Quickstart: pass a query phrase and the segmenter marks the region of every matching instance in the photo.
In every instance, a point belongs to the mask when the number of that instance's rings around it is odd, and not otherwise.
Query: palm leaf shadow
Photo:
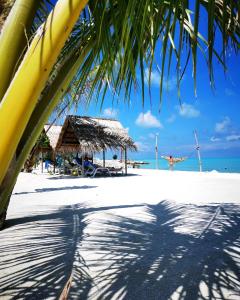
[[[95,268],[94,287],[81,293],[77,285],[70,291],[71,299],[133,299],[220,299],[238,299],[239,291],[240,274],[239,270],[240,260],[240,250],[239,227],[240,223],[239,206],[227,204],[220,207],[216,204],[211,206],[179,205],[167,201],[163,201],[156,205],[146,206],[146,213],[151,216],[151,221],[138,220],[122,216],[110,215],[95,225],[99,229],[98,233],[87,238],[83,243],[81,249],[82,253],[101,253],[101,258],[94,259],[92,255],[86,260],[86,264]]]
[[[82,231],[85,225],[82,220],[83,216],[78,209],[76,214],[74,207],[69,206],[61,209],[52,211],[46,214],[46,211],[32,216],[22,217],[17,219],[9,220],[6,229],[1,234],[1,240],[0,251],[1,255],[0,276],[0,296],[14,299],[37,299],[58,298],[64,286],[71,275],[74,263],[76,246],[82,238]],[[14,273],[9,272],[8,268],[16,270]]]
[[[81,284],[79,291],[83,293],[88,293],[94,283],[88,271],[88,267],[81,253],[81,242],[84,238],[84,230],[88,225],[88,220],[84,217],[93,212],[98,212],[127,207],[131,207],[131,205],[99,207],[95,208],[87,207],[82,204],[71,205],[60,208],[49,208],[46,214],[46,209],[41,212],[39,208],[36,212],[31,215],[8,219],[6,225],[6,229],[0,232],[0,251],[1,255],[0,262],[0,298],[15,299],[58,299],[66,283],[72,277],[72,286],[76,282]]]

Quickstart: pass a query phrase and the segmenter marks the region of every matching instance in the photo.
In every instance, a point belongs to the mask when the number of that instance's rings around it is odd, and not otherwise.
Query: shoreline
[[[237,158],[202,158],[202,162],[203,172],[209,172],[214,171],[224,173],[240,173],[240,157],[235,157]],[[198,160],[197,158],[189,158],[183,162],[175,164],[174,169],[180,171],[199,171],[199,167]],[[141,165],[140,168],[149,169],[147,168],[156,169],[156,160],[154,159],[144,159],[142,160],[136,160],[136,162],[141,161],[147,162],[149,164],[145,165]],[[159,169],[166,170],[168,169],[168,163],[163,159],[158,159],[158,165]]]
[[[235,157],[233,158],[202,158],[202,164],[203,172],[212,172],[231,173],[235,173],[240,174],[240,158]],[[189,158],[183,162],[177,163],[174,167],[174,171],[192,171],[199,172],[199,167],[197,158]],[[127,159],[132,164],[139,165],[139,169],[149,169],[156,170],[156,159]],[[159,158],[158,161],[158,170],[169,170],[168,164],[166,160]],[[124,162],[122,163],[118,160],[106,159],[107,164],[111,165],[118,164],[116,165],[122,164],[124,167]],[[97,158],[95,162],[101,163],[103,159]]]

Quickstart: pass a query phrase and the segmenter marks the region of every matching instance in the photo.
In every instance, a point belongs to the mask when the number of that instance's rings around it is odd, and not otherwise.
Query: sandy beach
[[[214,172],[204,173],[133,169],[129,169],[129,176],[85,178],[44,174],[35,174],[21,173],[12,195],[7,217],[6,229],[0,232],[0,270],[0,299],[58,299],[67,282],[71,283],[69,299],[233,299],[240,299],[240,174],[220,173]]]

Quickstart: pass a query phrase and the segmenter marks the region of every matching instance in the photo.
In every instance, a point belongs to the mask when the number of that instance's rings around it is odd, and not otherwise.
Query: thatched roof
[[[1,31],[5,21],[6,20],[9,13],[15,1],[16,0],[0,0],[0,33]]]
[[[44,130],[49,140],[50,144],[50,145],[54,151],[56,148],[60,133],[61,133],[62,127],[63,126],[55,125],[45,125],[44,128]]]
[[[137,149],[132,139],[128,135],[127,130],[123,128],[123,127],[119,121],[111,119],[95,118],[87,117],[71,116],[71,115],[66,118],[59,137],[56,147],[56,151],[63,152],[97,152],[108,149],[112,149],[127,148],[136,151]]]

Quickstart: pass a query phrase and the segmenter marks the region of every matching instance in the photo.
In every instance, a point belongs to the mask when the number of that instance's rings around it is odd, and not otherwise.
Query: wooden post
[[[81,177],[84,177],[85,175],[84,165],[85,157],[84,153],[83,152],[81,156],[82,160],[82,173]]]
[[[56,153],[57,152],[53,151],[53,172],[55,175],[56,167]]]
[[[127,148],[123,149],[126,151],[124,151],[125,157],[125,175],[127,175]]]
[[[121,147],[120,152],[120,161],[122,164],[123,160],[123,149]]]
[[[65,160],[65,152],[63,155],[63,174],[65,174],[66,167]]]
[[[41,173],[43,173],[43,152],[41,148]]]
[[[155,151],[156,159],[156,169],[158,169],[158,134],[157,132],[156,137]]]
[[[92,151],[91,153],[91,161],[93,164],[93,157],[94,153]]]
[[[202,165],[200,153],[200,147],[198,141],[197,134],[196,130],[194,130],[194,134],[196,143],[196,148],[198,156],[199,166],[199,171],[202,172]]]
[[[105,150],[103,150],[103,166],[105,169]]]

